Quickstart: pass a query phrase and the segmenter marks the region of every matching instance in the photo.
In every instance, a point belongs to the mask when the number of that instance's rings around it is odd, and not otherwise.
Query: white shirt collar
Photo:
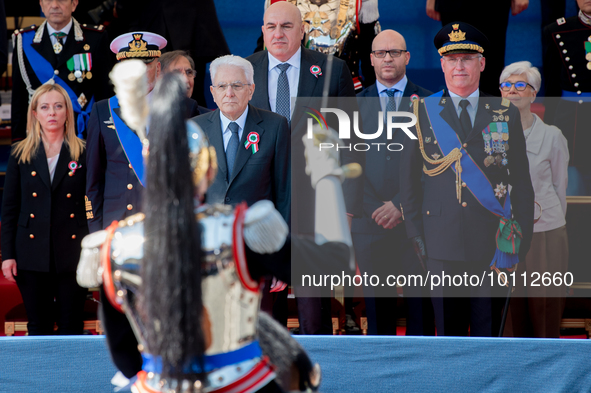
[[[391,87],[389,88],[384,85],[377,80],[376,81],[376,86],[379,94],[386,90],[396,89],[400,91],[402,95],[405,90],[407,83],[408,80],[405,74],[400,81],[399,81]]]
[[[223,114],[221,110],[220,111],[220,115],[222,134],[227,133],[225,132],[231,133],[231,132],[228,128],[228,126],[232,121]],[[246,108],[240,117],[233,122],[237,123],[240,128],[240,130],[244,130],[245,126],[245,124],[248,112],[248,104]],[[241,135],[241,133],[238,134]]]
[[[478,103],[479,99],[479,90],[478,88],[467,97],[462,97],[456,94],[449,90],[448,89],[449,94],[452,99],[454,106],[457,112],[459,109],[459,102],[464,99],[467,99],[471,105],[472,109],[475,111],[477,108]]]
[[[276,66],[280,64],[287,63],[291,66],[297,69],[301,68],[300,67],[301,61],[301,47],[299,47],[295,54],[289,59],[285,62],[282,62],[277,59],[269,52],[268,51],[269,64],[268,69],[269,71],[276,67]]]
[[[63,29],[59,30],[60,31],[68,35],[73,23],[73,21],[71,17],[69,22]],[[48,22],[46,25],[49,36],[52,36],[53,33],[58,31],[58,30],[55,30]]]

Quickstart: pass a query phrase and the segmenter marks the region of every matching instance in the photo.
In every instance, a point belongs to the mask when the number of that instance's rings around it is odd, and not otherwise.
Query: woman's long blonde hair
[[[85,141],[77,137],[74,122],[74,115],[71,101],[65,90],[60,86],[56,84],[45,84],[36,89],[28,109],[27,116],[27,136],[23,141],[16,143],[12,153],[18,159],[18,163],[31,163],[32,158],[35,156],[41,143],[41,137],[42,131],[40,125],[33,112],[37,107],[39,99],[42,95],[51,91],[57,91],[64,97],[66,108],[66,120],[64,134],[64,141],[69,150],[73,160],[78,161],[85,147]]]

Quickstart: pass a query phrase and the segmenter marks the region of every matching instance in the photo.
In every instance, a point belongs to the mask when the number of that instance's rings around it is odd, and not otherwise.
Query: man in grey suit
[[[301,14],[298,8],[289,2],[279,1],[268,7],[264,15],[263,36],[266,50],[253,54],[247,58],[254,66],[254,79],[258,87],[251,102],[253,106],[279,113],[287,118],[291,125],[293,186],[292,204],[293,216],[291,222],[292,234],[314,235],[314,193],[308,177],[305,173],[305,160],[301,140],[306,130],[306,107],[319,105],[309,97],[322,97],[328,70],[328,55],[303,48],[301,42],[304,32]],[[330,314],[330,298],[300,296],[296,288],[299,315],[300,334],[332,334]],[[328,89],[328,97],[355,97],[355,90],[350,71],[345,62],[337,58],[333,58]],[[345,201],[349,212],[357,216],[361,214],[362,187],[357,179],[344,182]],[[341,164],[357,162],[363,165],[364,155],[354,151],[341,150]],[[329,126],[332,119],[328,117]],[[355,139],[349,141],[355,143]]]
[[[352,237],[360,272],[379,275],[382,281],[390,274],[422,274],[419,261],[407,236],[400,206],[400,156],[399,145],[394,145],[390,148],[372,149],[366,153],[364,180],[363,213],[361,217],[352,219]],[[376,75],[376,82],[357,95],[364,131],[369,134],[378,130],[380,121],[385,122],[387,111],[412,111],[411,101],[431,95],[430,91],[414,84],[406,77],[406,67],[411,59],[404,37],[396,31],[384,30],[374,38],[372,45],[371,61]],[[368,287],[364,289],[369,334],[396,335],[396,308],[397,296],[396,289],[391,287],[377,288]],[[407,335],[425,335],[434,333],[433,314],[428,290],[424,294],[421,288],[404,286],[404,295],[407,306]],[[401,129],[393,129],[392,139],[387,139],[385,123],[382,134],[373,142],[388,145],[394,143],[403,144],[407,137]],[[380,110],[385,114],[381,120],[378,114]],[[404,123],[408,118],[400,118]]]
[[[213,83],[210,90],[219,109],[193,118],[208,136],[210,142],[215,148],[219,166],[217,175],[206,196],[206,203],[238,204],[245,201],[249,206],[262,199],[271,200],[288,223],[290,216],[290,148],[287,122],[285,118],[272,112],[256,108],[248,104],[255,90],[252,65],[244,59],[237,56],[228,55],[217,58],[211,63],[210,70]]]

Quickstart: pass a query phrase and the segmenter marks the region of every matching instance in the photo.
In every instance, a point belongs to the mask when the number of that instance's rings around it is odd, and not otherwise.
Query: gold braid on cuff
[[[461,203],[461,197],[462,185],[461,174],[462,170],[461,163],[462,152],[456,147],[447,155],[440,159],[435,160],[427,156],[424,149],[422,133],[421,134],[419,119],[419,100],[413,101],[413,112],[417,119],[416,128],[420,151],[425,161],[430,164],[436,166],[435,168],[428,170],[424,164],[423,166],[423,170],[426,175],[433,177],[439,175],[449,168],[455,162],[456,182],[456,192],[459,203]],[[422,98],[420,101],[425,102]]]

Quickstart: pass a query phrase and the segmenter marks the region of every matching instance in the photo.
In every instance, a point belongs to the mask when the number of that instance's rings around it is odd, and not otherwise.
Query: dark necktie
[[[63,40],[67,35],[63,32],[59,31],[61,32],[55,32],[51,34],[56,38],[57,42],[57,43],[53,45],[54,52],[57,56],[58,55],[60,54],[63,48],[63,44],[64,44]]]
[[[290,66],[288,63],[284,63],[277,66],[280,71],[281,71],[277,81],[276,108],[276,113],[285,117],[290,123],[290,91],[289,84],[286,72]]]
[[[396,111],[396,102],[395,93],[399,90],[397,89],[394,89],[390,90],[386,90],[386,94],[388,95],[388,100],[387,104],[386,111]]]
[[[459,105],[462,109],[459,118],[462,129],[461,137],[462,141],[466,139],[469,134],[472,130],[472,124],[469,115],[467,111],[467,106],[470,104],[468,100],[464,99],[460,101]]]
[[[239,127],[236,122],[231,122],[228,127],[231,129],[232,135],[227,146],[226,151],[226,157],[228,172],[228,181],[230,181],[232,177],[233,169],[236,156],[238,150],[239,142],[239,134],[238,136]]]

